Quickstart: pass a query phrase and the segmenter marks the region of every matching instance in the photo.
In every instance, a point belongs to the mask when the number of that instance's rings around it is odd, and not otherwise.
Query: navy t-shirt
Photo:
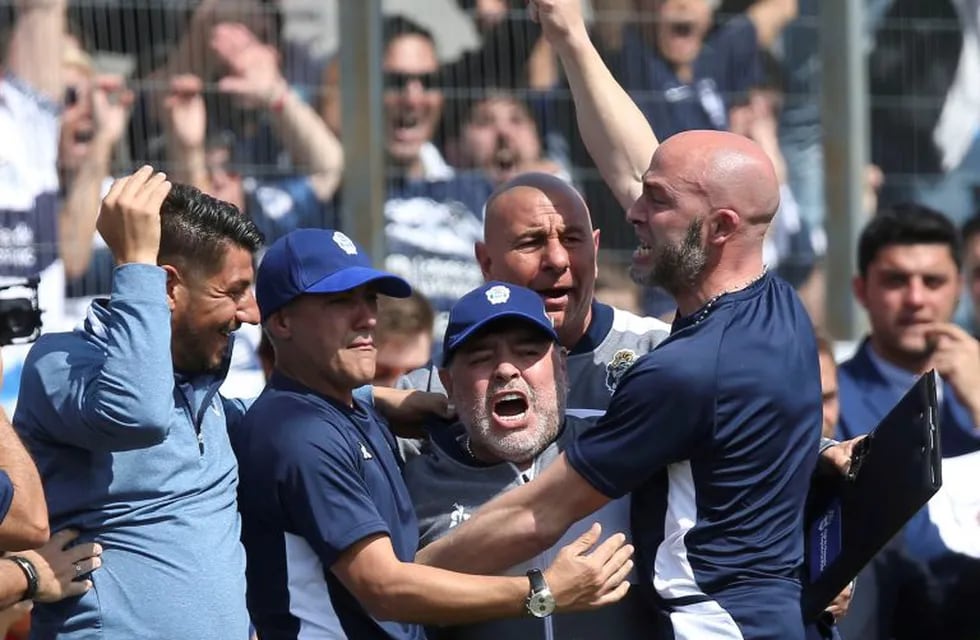
[[[378,533],[388,535],[397,558],[405,562],[412,562],[418,545],[418,525],[389,429],[371,408],[355,403],[353,409],[324,396],[277,372],[243,419],[242,425],[232,433],[232,442],[239,461],[240,477],[238,496],[242,520],[242,537],[247,557],[248,610],[262,640],[298,640],[301,627],[322,637],[369,639],[424,639],[420,625],[374,620],[329,569],[346,550],[360,540]]]
[[[650,581],[653,605],[668,617],[674,638],[803,638],[798,572],[803,562],[803,506],[816,460],[822,409],[818,358],[811,321],[789,284],[768,274],[744,290],[724,295],[698,312],[674,322],[671,336],[639,361],[623,376],[604,418],[566,450],[570,464],[598,490],[612,499],[633,491],[632,530],[639,576]]]
[[[698,129],[725,130],[729,128],[727,112],[733,100],[757,84],[761,74],[758,53],[758,37],[754,25],[746,15],[738,15],[707,34],[693,68],[693,81],[689,84],[681,81],[671,66],[652,45],[646,43],[638,28],[629,28],[625,31],[622,49],[610,62],[613,73],[644,114],[660,140],[682,131]]]

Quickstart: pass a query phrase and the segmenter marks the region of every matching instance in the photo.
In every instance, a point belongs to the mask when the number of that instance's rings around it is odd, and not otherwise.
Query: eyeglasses
[[[64,91],[63,102],[64,107],[69,108],[75,105],[79,102],[79,92],[77,88],[73,86],[67,86]]]
[[[418,74],[395,72],[384,72],[383,77],[384,88],[388,90],[405,91],[413,81],[418,81],[423,90],[430,90],[436,87],[438,79],[438,74],[434,72]]]

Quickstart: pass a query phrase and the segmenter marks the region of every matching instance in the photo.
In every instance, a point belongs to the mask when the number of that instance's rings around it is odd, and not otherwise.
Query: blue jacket
[[[95,587],[85,595],[48,605],[35,604],[31,638],[170,639],[246,640],[249,628],[245,602],[244,552],[240,542],[240,521],[236,506],[237,468],[227,429],[241,418],[244,407],[217,394],[226,371],[187,378],[173,372],[170,320],[163,269],[146,265],[125,265],[114,270],[111,299],[93,304],[83,327],[72,332],[47,334],[34,345],[25,363],[14,424],[35,458],[43,480],[53,532],[70,526],[81,531],[80,540],[95,540],[103,546],[103,566],[91,575]]]
[[[903,396],[887,382],[869,355],[870,343],[866,339],[852,358],[841,365],[838,374],[840,409],[838,438],[849,439],[870,432]],[[943,380],[940,412],[941,448],[944,459],[980,451],[980,438],[969,412],[959,401],[950,385]],[[948,550],[941,538],[937,527],[929,519],[928,510],[924,507],[905,528],[905,540],[913,557],[928,561],[946,554]]]

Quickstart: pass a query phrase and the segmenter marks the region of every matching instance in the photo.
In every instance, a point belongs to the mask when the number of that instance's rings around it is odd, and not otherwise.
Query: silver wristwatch
[[[530,615],[539,618],[544,618],[549,616],[554,612],[556,605],[554,597],[546,582],[542,572],[537,569],[531,569],[526,574],[530,583],[530,590],[525,602],[526,608]]]

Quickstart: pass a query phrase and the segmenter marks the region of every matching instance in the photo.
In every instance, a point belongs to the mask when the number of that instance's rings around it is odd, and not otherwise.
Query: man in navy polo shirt
[[[347,236],[334,230],[298,229],[271,245],[257,273],[257,297],[263,324],[275,351],[275,369],[266,389],[251,408],[233,439],[240,464],[239,497],[247,559],[248,607],[262,640],[307,637],[352,638],[424,638],[421,623],[443,624],[523,615],[534,581],[523,577],[489,577],[457,574],[413,563],[418,542],[418,526],[392,435],[378,414],[354,398],[353,390],[372,381],[375,367],[374,328],[376,324],[378,293],[403,298],[412,291],[403,279],[371,268],[368,258]],[[625,594],[631,549],[618,533],[587,554],[600,532],[595,528],[562,550],[555,562],[543,572],[558,609],[592,608],[616,601]],[[538,321],[554,335],[546,317]]]
[[[632,492],[632,532],[641,576],[665,637],[688,640],[708,638],[801,640],[804,636],[798,573],[803,561],[802,514],[820,436],[822,399],[817,351],[811,323],[792,287],[765,272],[762,257],[764,236],[778,205],[778,181],[771,163],[759,145],[734,134],[711,131],[684,132],[659,145],[637,108],[610,77],[587,35],[575,1],[534,0],[546,36],[557,51],[570,78],[583,135],[611,187],[626,207],[639,240],[631,271],[636,281],[663,285],[677,300],[678,312],[670,337],[631,367],[618,385],[605,416],[533,481],[494,499],[448,536],[421,550],[420,558],[461,570],[482,572],[517,563],[553,543],[572,524],[619,496]],[[645,149],[650,161],[645,170],[638,166]]]

